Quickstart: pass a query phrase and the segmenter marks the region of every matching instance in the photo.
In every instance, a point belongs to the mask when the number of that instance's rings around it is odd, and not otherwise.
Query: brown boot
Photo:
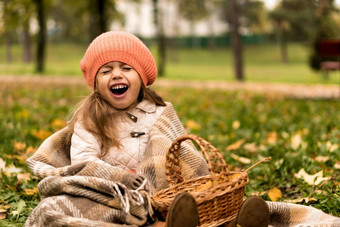
[[[242,204],[238,213],[236,220],[236,226],[241,227],[266,227],[269,225],[270,219],[270,214],[268,206],[265,201],[261,198],[256,196],[251,196],[246,199]]]
[[[166,220],[166,226],[169,227],[195,227],[199,225],[199,218],[197,205],[195,200],[190,193],[184,192],[179,194],[178,194],[173,201],[169,209]]]

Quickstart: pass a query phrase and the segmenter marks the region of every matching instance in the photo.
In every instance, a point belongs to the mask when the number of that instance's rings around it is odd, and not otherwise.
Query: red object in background
[[[318,45],[318,51],[321,56],[329,57],[333,57],[340,56],[340,40],[322,40]]]

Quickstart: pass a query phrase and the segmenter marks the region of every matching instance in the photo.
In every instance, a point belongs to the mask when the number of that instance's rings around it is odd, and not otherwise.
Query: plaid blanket
[[[147,223],[148,218],[152,218],[152,208],[149,201],[150,196],[155,192],[168,187],[165,171],[165,161],[168,150],[173,140],[186,133],[172,106],[168,105],[149,132],[149,141],[142,161],[138,166],[135,174],[107,164],[100,164],[93,162],[85,162],[72,165],[70,159],[70,144],[72,133],[67,127],[57,132],[43,142],[35,154],[27,160],[28,168],[41,180],[38,185],[41,201],[39,205],[34,209],[26,221],[25,226],[116,226],[125,225],[140,226]],[[185,178],[188,179],[209,174],[207,163],[191,142],[183,142],[181,148],[182,170]]]
[[[36,153],[26,161],[32,173],[41,179],[38,187],[42,202],[32,211],[24,226],[127,226],[145,226],[152,217],[153,211],[149,199],[151,195],[157,191],[168,187],[165,171],[165,156],[172,142],[178,137],[183,135],[185,131],[172,106],[167,106],[165,110],[149,132],[150,139],[145,152],[144,158],[137,168],[137,173],[132,173],[110,165],[91,162],[85,162],[72,165],[70,159],[70,141],[72,133],[67,127],[57,132],[43,142]],[[290,226],[331,227],[340,226],[340,219],[326,214],[315,208],[287,203],[273,202],[267,202],[271,213],[271,226]],[[209,174],[206,162],[195,148],[192,143],[184,141],[181,147],[180,154],[182,169],[185,179],[189,179]]]
[[[329,215],[319,210],[312,207],[295,204],[290,203],[278,202],[267,202],[271,214],[270,219],[270,226],[281,227],[288,227],[286,226],[293,227],[340,227],[340,218]]]

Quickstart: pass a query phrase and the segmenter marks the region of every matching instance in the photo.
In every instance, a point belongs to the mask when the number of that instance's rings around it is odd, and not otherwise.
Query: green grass
[[[191,89],[161,88],[155,87],[159,94],[167,100],[172,102],[188,132],[196,134],[208,140],[222,152],[227,162],[232,170],[244,169],[250,166],[232,158],[231,154],[248,158],[254,163],[269,155],[273,158],[270,162],[261,164],[250,171],[250,183],[246,187],[246,196],[257,194],[270,201],[269,189],[278,188],[283,193],[279,201],[305,198],[309,196],[315,200],[302,204],[315,207],[336,216],[340,216],[339,208],[340,204],[340,176],[338,166],[340,162],[340,103],[335,100],[307,100],[285,99],[281,97],[267,97],[246,92],[204,91]],[[24,161],[42,143],[44,135],[37,134],[52,133],[59,129],[62,125],[54,123],[65,119],[78,101],[90,92],[86,86],[60,86],[56,84],[50,86],[35,84],[0,84],[0,95],[0,156],[6,163],[6,168],[12,164],[19,169],[19,173],[30,173]],[[0,210],[5,210],[6,217],[0,221],[0,226],[21,226],[29,214],[39,201],[38,193],[28,193],[27,189],[33,189],[37,186],[38,180],[29,174],[27,181],[18,181],[16,173],[3,172],[1,176],[0,199]],[[322,170],[323,176],[332,178],[322,187],[308,185],[305,181],[293,176],[303,168],[311,175]],[[226,148],[240,140],[244,140],[242,145],[238,149],[232,150]],[[319,161],[319,157],[326,157],[325,161]],[[26,147],[17,147],[19,142]]]
[[[330,72],[330,80],[324,80],[320,73],[311,70],[308,65],[309,49],[305,46],[298,44],[290,44],[288,51],[289,59],[289,64],[281,64],[279,46],[272,44],[265,45],[249,45],[244,47],[244,55],[245,77],[247,81],[260,82],[293,83],[318,84],[340,84],[340,72]],[[234,76],[232,55],[229,48],[219,48],[214,51],[210,51],[201,49],[170,49],[168,52],[168,60],[165,78],[171,79],[188,80],[215,80],[234,81]],[[86,49],[86,46],[73,44],[49,44],[47,50],[46,75],[55,75],[80,76],[81,72],[79,68],[79,63]],[[13,61],[10,65],[6,63],[4,45],[0,46],[0,74],[19,75],[30,75],[35,74],[35,68],[33,63],[25,65],[21,63],[21,47],[17,45],[13,47]]]

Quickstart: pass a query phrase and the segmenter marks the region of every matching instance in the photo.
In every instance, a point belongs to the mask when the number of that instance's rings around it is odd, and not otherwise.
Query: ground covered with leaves
[[[246,187],[246,196],[253,195],[258,195],[267,200],[276,201],[287,201],[315,207],[336,216],[340,216],[339,208],[340,204],[340,146],[340,102],[336,100],[310,100],[288,99],[282,96],[270,95],[265,96],[243,91],[233,92],[198,89],[168,88],[156,87],[157,92],[167,100],[172,102],[182,122],[190,133],[197,134],[210,142],[222,152],[231,170],[235,171],[245,169],[256,162],[266,157],[272,157],[271,161],[258,165],[249,172],[250,182]],[[25,163],[26,159],[35,152],[42,141],[54,132],[65,126],[71,112],[77,102],[91,91],[83,85],[63,86],[55,84],[40,84],[2,83],[0,87],[0,162],[1,176],[0,199],[0,226],[19,226],[23,224],[32,210],[39,202],[39,196],[37,188],[38,181],[29,171]]]

